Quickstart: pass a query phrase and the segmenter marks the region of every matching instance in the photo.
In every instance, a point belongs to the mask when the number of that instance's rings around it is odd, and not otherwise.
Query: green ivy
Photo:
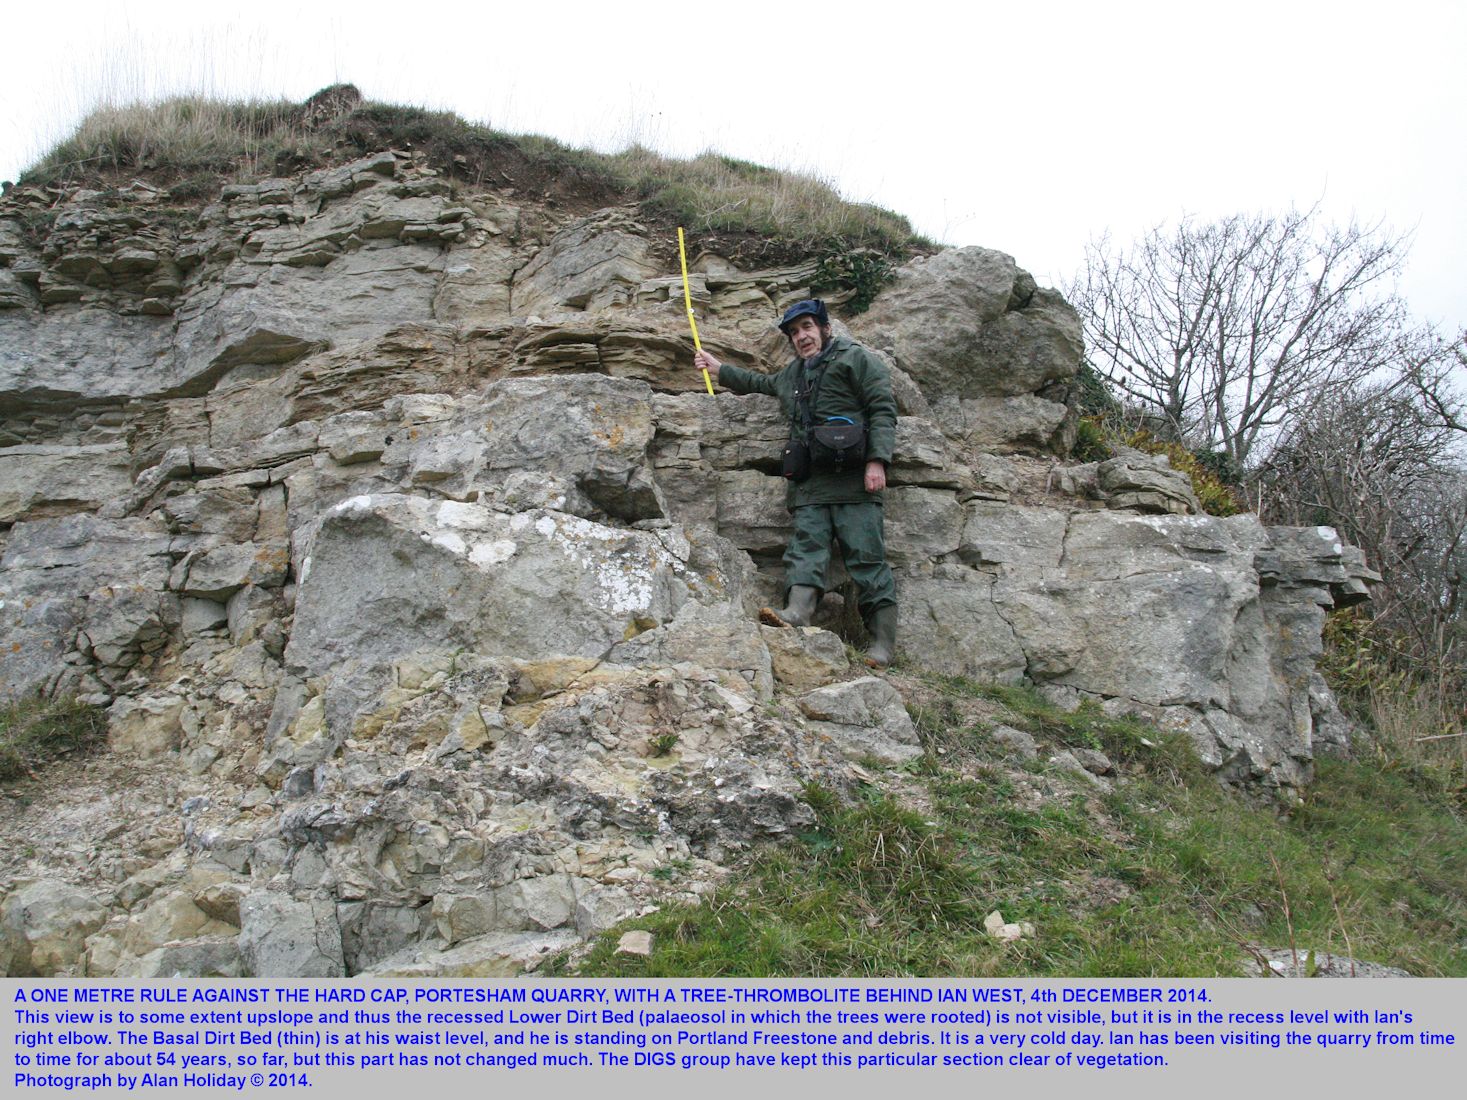
[[[879,250],[869,248],[828,251],[820,257],[812,287],[817,293],[835,288],[855,290],[855,294],[846,304],[845,311],[849,316],[864,312],[894,276],[894,268],[889,258]]]

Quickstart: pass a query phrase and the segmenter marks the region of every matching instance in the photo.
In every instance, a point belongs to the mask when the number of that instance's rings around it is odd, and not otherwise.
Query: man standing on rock
[[[790,306],[779,323],[796,356],[780,372],[768,375],[721,363],[703,349],[694,356],[697,369],[717,373],[719,384],[737,393],[764,393],[778,397],[792,428],[786,449],[784,473],[789,480],[788,501],[794,528],[784,556],[787,606],[779,610],[763,609],[761,619],[773,625],[807,626],[824,590],[833,541],[839,540],[846,569],[857,586],[860,610],[872,639],[865,662],[874,668],[886,668],[894,657],[897,623],[895,584],[884,553],[883,500],[894,443],[897,412],[887,369],[878,357],[846,337],[834,337],[825,304],[818,299],[805,299]]]

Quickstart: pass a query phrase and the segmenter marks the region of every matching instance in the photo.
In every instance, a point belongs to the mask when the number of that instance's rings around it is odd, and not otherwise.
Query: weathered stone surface
[[[1079,318],[1073,308],[1054,290],[1030,289],[1025,299],[1024,281],[1033,289],[1033,281],[1020,271],[1015,287],[1015,298],[1004,313],[985,325],[972,351],[975,373],[990,382],[985,391],[1005,396],[1021,396],[1039,392],[1052,383],[1066,381],[1077,372],[1083,347]]]
[[[797,694],[805,693],[843,678],[849,673],[850,664],[843,641],[836,634],[817,628],[784,628],[761,626],[760,631],[769,654],[773,676],[777,682],[787,690]]]
[[[562,874],[519,879],[495,891],[495,912],[500,927],[506,930],[548,931],[574,923],[576,908],[575,882],[571,876]]]
[[[993,579],[963,567],[949,566],[928,577],[898,578],[899,606],[898,652],[920,666],[947,674],[970,676],[979,680],[1011,683],[1023,678],[1027,662],[1013,627],[1005,620],[993,601]]]
[[[1064,551],[1066,533],[1070,520],[1069,514],[1057,509],[1011,506],[984,500],[974,500],[965,505],[965,519],[959,549],[961,559],[975,566],[997,569],[1000,574],[1014,573],[1034,575],[1057,569]]]
[[[1201,514],[1203,510],[1192,487],[1190,478],[1183,472],[1172,469],[1165,455],[1153,456],[1130,454],[1101,462],[1097,469],[1098,484],[1110,507],[1149,513],[1174,514]]]
[[[220,487],[206,490],[202,489],[169,497],[162,502],[161,511],[168,521],[171,530],[202,536],[211,542],[226,543],[247,543],[255,537],[259,507],[256,493],[245,487]],[[179,470],[186,475],[189,470]]]
[[[341,928],[344,960],[349,974],[368,972],[384,961],[424,941],[428,929],[433,923],[430,905],[417,903],[403,904],[397,899],[389,896],[382,899],[344,901],[338,904],[337,911]]]
[[[1246,556],[1235,554],[1204,563],[1183,555],[1177,545],[1176,531],[1138,517],[1129,522],[1115,513],[1093,513],[1074,517],[1066,545],[1066,586],[1051,586],[1050,592],[1088,643],[1076,653],[1075,667],[1060,677],[1060,681],[1106,697],[1125,696],[1153,703],[1225,701],[1229,696],[1228,673],[1243,671],[1229,654],[1240,631],[1259,636],[1262,630],[1258,582]],[[1221,533],[1206,532],[1209,542]]]
[[[1063,583],[1050,581],[1044,578],[1004,576],[995,582],[992,595],[997,611],[1013,630],[1024,656],[1026,676],[1035,681],[1052,680],[1069,672],[1082,660],[1090,643],[1089,636],[1068,609]]]
[[[113,751],[128,753],[147,758],[178,749],[183,737],[182,718],[187,704],[181,696],[166,693],[117,698],[108,711],[108,742]]]
[[[348,499],[327,514],[304,551],[296,600],[296,618],[286,661],[310,677],[351,662],[365,670],[386,668],[396,658],[425,647],[468,648],[478,653],[526,656],[570,654],[601,657],[638,625],[668,622],[684,601],[706,593],[707,581],[687,568],[688,545],[656,533],[606,527],[568,515],[545,511],[507,516],[479,506],[400,495],[383,495]]]
[[[297,901],[287,895],[257,890],[244,898],[240,905],[241,927],[239,938],[239,949],[244,975],[254,977],[342,977],[345,973],[341,935],[333,902],[322,900]]]
[[[131,488],[128,451],[124,443],[87,445],[26,445],[0,448],[0,524],[9,524],[24,518],[95,510],[114,500],[124,498]]]
[[[459,895],[443,893],[433,898],[432,915],[439,935],[445,943],[451,945],[457,942],[498,931],[497,910],[494,895]]]
[[[172,942],[202,936],[235,935],[236,929],[212,918],[196,905],[192,889],[161,890],[148,900],[147,904],[131,915],[123,934],[122,945],[125,951],[135,956],[143,956]]]
[[[977,445],[1008,452],[1025,449],[1059,450],[1069,412],[1066,404],[1035,394],[1018,394],[1009,396],[965,399],[948,407],[952,412],[942,417],[943,428],[950,433],[970,438]]]
[[[716,520],[718,532],[741,549],[753,553],[769,553],[782,552],[792,530],[792,521],[786,505],[786,486],[782,480],[754,470],[737,470],[723,472],[716,485]]]
[[[626,522],[662,518],[666,511],[652,474],[648,454],[654,432],[650,389],[643,383],[582,375],[573,379],[515,379],[495,384],[473,416],[483,435],[483,469],[487,479],[500,480],[510,471],[530,470],[560,478],[574,487],[594,511]],[[585,509],[562,506],[566,510],[589,514]]]
[[[7,310],[0,325],[0,391],[24,399],[48,400],[134,396],[167,388],[182,379],[165,368],[161,380],[156,369],[166,361],[174,339],[174,325],[170,318],[120,316],[110,310],[86,304],[48,309],[44,314]]]
[[[510,285],[516,269],[523,258],[513,249],[490,238],[467,249],[454,249],[445,263],[442,278],[433,300],[433,316],[464,327],[500,322],[510,314]],[[513,208],[476,204],[480,218],[487,223],[506,217],[512,220],[517,215]]]
[[[428,948],[416,949],[383,961],[372,968],[369,973],[382,977],[419,978],[474,978],[505,979],[533,971],[545,960],[575,944],[577,940],[574,930],[558,930],[548,933],[498,933],[472,939],[445,950]]]
[[[1008,501],[1019,485],[1019,476],[1011,462],[999,456],[985,452],[977,454],[973,461],[973,473],[975,481],[974,494],[977,498]]]
[[[652,933],[644,930],[632,930],[625,933],[619,938],[616,953],[642,957],[650,957],[653,949],[654,938]]]
[[[15,524],[0,560],[0,637],[5,638],[6,660],[0,663],[0,695],[16,696],[41,690],[51,693],[76,687],[77,666],[61,664],[65,654],[77,649],[86,660],[123,671],[135,664],[146,649],[161,643],[178,616],[176,600],[165,591],[170,561],[168,536],[155,522],[140,520],[103,520],[85,514]]]
[[[0,972],[13,977],[50,976],[74,966],[80,955],[87,936],[101,927],[107,916],[107,908],[92,892],[63,882],[45,880],[21,885],[12,891],[0,908]]]
[[[758,624],[746,617],[740,608],[726,603],[708,606],[688,601],[671,621],[641,634],[612,648],[608,658],[612,663],[651,666],[696,663],[708,668],[727,669],[743,678],[763,700],[771,699],[774,689],[771,657]]]
[[[596,310],[618,302],[629,301],[636,288],[657,271],[657,266],[650,258],[647,239],[636,230],[640,228],[615,212],[588,217],[559,232],[514,278],[511,310],[517,316],[571,310]]]
[[[964,522],[963,512],[954,493],[942,490],[911,487],[897,487],[888,490],[884,504],[887,557],[894,566],[938,559],[959,549]]]
[[[972,474],[958,463],[951,447],[937,426],[929,420],[913,416],[903,416],[898,419],[895,454],[888,472],[892,486],[911,485],[958,490],[974,487]]]
[[[241,953],[236,937],[206,937],[182,940],[161,946],[135,959],[122,962],[112,975],[118,979],[137,980],[216,978],[236,978],[242,975]]]
[[[870,676],[817,689],[801,697],[799,703],[801,710],[814,721],[816,730],[831,737],[848,758],[857,760],[871,758],[886,764],[899,764],[921,755],[922,749],[900,694],[882,679]]]
[[[878,296],[858,326],[861,336],[882,348],[891,348],[899,366],[928,394],[961,395],[975,384],[968,364],[984,326],[999,319],[1008,309],[1019,272],[1012,257],[986,248],[949,249],[933,256],[917,258],[898,270],[896,281]],[[931,323],[940,316],[941,324]]]
[[[938,419],[947,429],[980,429],[979,439],[1006,442],[1017,437],[997,424],[955,422],[942,411],[963,399],[1000,399],[1026,396],[1074,376],[1082,353],[1079,320],[1073,310],[1053,291],[1038,291],[1027,274],[1020,271],[1008,255],[980,248],[961,248],[913,260],[898,271],[896,281],[876,298],[869,312],[860,319],[859,332],[877,346],[891,351],[899,367],[912,376],[928,395],[950,399],[933,403]]]
[[[284,582],[290,562],[289,547],[282,543],[276,545],[247,543],[220,545],[188,558],[183,566],[187,577],[176,587],[180,594],[188,597],[218,601],[227,600],[245,586],[280,587]]]
[[[1379,574],[1366,567],[1360,549],[1345,544],[1333,527],[1271,527],[1267,529],[1267,544],[1255,554],[1254,563],[1264,584],[1287,588],[1328,588],[1330,601],[1336,608],[1352,606],[1368,597],[1369,584],[1380,580]]]
[[[1350,756],[1356,730],[1349,718],[1342,712],[1334,695],[1321,675],[1316,672],[1310,679],[1308,693],[1312,721],[1311,744],[1316,755]]]
[[[577,885],[575,924],[577,933],[584,938],[589,938],[606,930],[637,913],[640,907],[631,893],[623,887],[614,886]]]

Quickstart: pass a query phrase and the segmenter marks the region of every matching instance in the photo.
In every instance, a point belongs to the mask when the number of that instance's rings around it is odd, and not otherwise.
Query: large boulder
[[[1236,779],[1295,788],[1308,780],[1313,752],[1310,690],[1325,608],[1344,602],[1373,575],[1348,560],[1332,531],[1326,539],[1311,529],[1264,528],[1254,517],[1148,516],[1109,511],[1066,515],[1046,509],[1003,509],[975,503],[965,537],[965,555],[982,569],[999,571],[993,594],[995,610],[1012,628],[1025,657],[1024,673],[1061,700],[1097,699],[1113,711],[1139,713],[1186,729],[1206,762]]]
[[[507,514],[482,506],[400,493],[349,498],[325,513],[298,552],[294,629],[284,656],[287,665],[302,681],[320,678],[325,686],[325,729],[338,736],[348,729],[358,712],[394,681],[394,664],[416,651],[432,649],[529,658],[567,654],[601,659],[622,641],[671,620],[687,601],[720,599],[730,581],[705,575],[691,566],[692,546],[673,529],[642,531],[606,526],[565,513],[545,510]],[[756,677],[768,678],[766,654],[754,667]]]
[[[549,509],[505,515],[483,506],[402,494],[385,494],[347,499],[328,512],[301,549],[295,623],[287,660],[310,676],[325,672],[348,660],[388,660],[428,645],[457,644],[481,653],[531,657],[559,653],[605,656],[611,647],[642,627],[669,621],[681,604],[707,586],[687,565],[689,548],[668,533],[613,528]]]
[[[898,367],[917,382],[931,403],[934,418],[949,434],[985,447],[1047,446],[1057,439],[1067,418],[1065,385],[1079,370],[1083,344],[1078,316],[1056,291],[1043,290],[1005,254],[971,246],[917,258],[899,269],[891,286],[881,293],[855,327],[864,341],[890,354]]]

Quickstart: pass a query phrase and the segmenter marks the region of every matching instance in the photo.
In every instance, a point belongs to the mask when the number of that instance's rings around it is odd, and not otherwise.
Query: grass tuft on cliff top
[[[819,822],[809,834],[761,848],[699,905],[673,905],[604,934],[586,956],[556,960],[551,971],[593,976],[1201,976],[1242,974],[1253,945],[1329,952],[1402,967],[1418,975],[1467,975],[1467,828],[1459,801],[1405,769],[1382,768],[1379,762],[1324,760],[1302,803],[1287,810],[1249,802],[1206,775],[1183,738],[1089,708],[1064,713],[1027,689],[931,677],[939,701],[913,713],[928,753],[905,781],[921,786],[923,813],[913,812],[874,788],[847,804],[818,789],[808,793]],[[1127,778],[1112,789],[1037,800],[1017,782],[1013,763],[986,738],[987,723],[965,719],[963,704],[975,700],[996,704],[998,721],[1028,730],[1050,752],[1064,746],[1102,748]],[[1037,934],[1013,944],[998,944],[984,932],[983,919],[995,909],[1009,922],[1031,922]],[[654,933],[650,958],[616,954],[620,933],[633,927]]]
[[[316,119],[308,105],[283,101],[227,101],[188,96],[150,104],[100,107],[20,178],[20,183],[43,186],[82,185],[103,188],[126,182],[129,175],[149,174],[192,196],[209,197],[223,182],[248,182],[348,161],[362,154],[390,148],[425,153],[432,165],[469,186],[513,186],[530,194],[608,201],[636,201],[646,213],[686,226],[691,234],[747,234],[776,240],[794,250],[828,251],[870,248],[895,258],[934,248],[902,216],[873,205],[846,201],[828,182],[805,175],[768,168],[709,152],[685,161],[635,145],[614,154],[573,148],[545,136],[510,134],[466,121],[453,113],[364,101],[332,118]]]

